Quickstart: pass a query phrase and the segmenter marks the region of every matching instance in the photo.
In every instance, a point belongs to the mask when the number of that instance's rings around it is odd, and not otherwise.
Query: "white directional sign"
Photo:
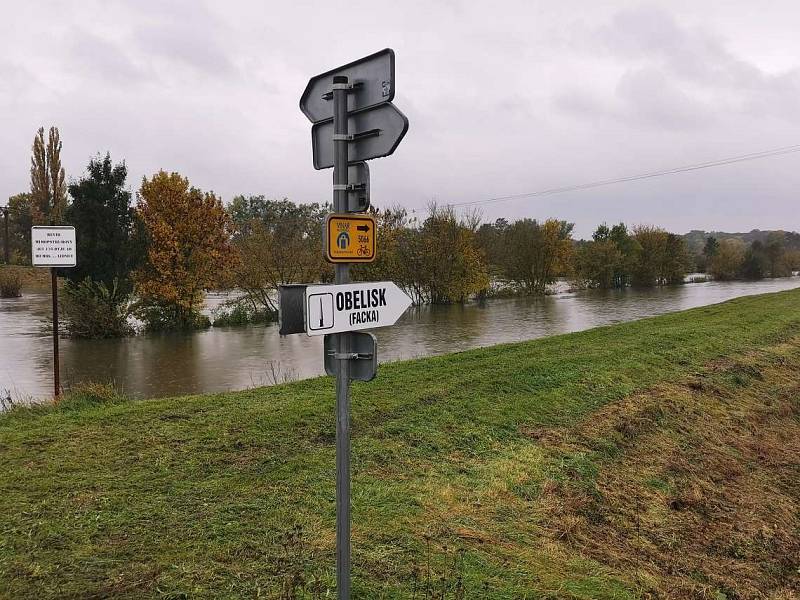
[[[34,226],[31,231],[32,257],[32,266],[45,267],[76,267],[76,243],[75,228],[68,226]]]
[[[366,282],[362,283],[333,285],[311,285],[306,288],[306,333],[312,336],[368,329],[393,325],[412,303],[408,295],[392,282]]]

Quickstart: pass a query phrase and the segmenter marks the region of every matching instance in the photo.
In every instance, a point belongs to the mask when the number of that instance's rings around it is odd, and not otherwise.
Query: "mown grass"
[[[580,543],[587,530],[603,536],[603,480],[629,454],[624,431],[634,438],[640,420],[659,424],[660,405],[616,434],[595,436],[588,446],[581,431],[608,407],[659,386],[698,377],[720,361],[785,342],[800,334],[800,290],[734,300],[727,303],[579,333],[382,366],[375,382],[353,385],[352,433],[354,598],[634,598],[669,581],[654,568],[646,578],[635,576],[626,562]],[[0,598],[178,598],[325,597],[334,587],[334,413],[332,380],[322,378],[268,388],[226,394],[119,403],[73,400],[54,408],[18,409],[0,418]],[[676,481],[656,470],[641,481],[651,500],[669,493]],[[755,371],[740,370],[714,377],[715,385],[734,390],[753,380]]]

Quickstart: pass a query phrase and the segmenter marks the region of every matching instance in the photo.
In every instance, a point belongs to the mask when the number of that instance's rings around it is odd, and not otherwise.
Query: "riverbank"
[[[301,335],[281,337],[275,324],[263,326],[217,327],[194,332],[150,333],[129,338],[98,340],[64,339],[60,340],[62,380],[67,389],[86,382],[110,383],[130,397],[147,398],[225,392],[261,386],[288,379],[303,379],[322,375],[322,340]],[[411,307],[394,327],[375,330],[379,346],[379,360],[383,363],[442,354],[572,332],[718,303],[738,297],[781,291],[800,286],[800,278],[786,278],[753,282],[717,282],[646,289],[589,290],[552,296],[497,299],[459,305]],[[9,389],[13,398],[48,398],[52,389],[52,342],[50,334],[51,302],[49,291],[8,300],[0,300],[0,393]],[[213,295],[206,302],[217,305],[227,298]]]
[[[376,382],[353,385],[353,556],[355,597],[425,597],[425,586],[447,587],[447,598],[632,598],[651,593],[660,597],[789,597],[798,585],[800,474],[800,404],[800,290],[757,296],[589,331],[382,366]],[[0,596],[18,598],[112,597],[141,598],[279,597],[282,586],[305,587],[305,597],[322,597],[333,584],[334,504],[334,422],[332,380],[318,379],[234,393],[106,404],[74,403],[58,408],[22,409],[0,418]]]

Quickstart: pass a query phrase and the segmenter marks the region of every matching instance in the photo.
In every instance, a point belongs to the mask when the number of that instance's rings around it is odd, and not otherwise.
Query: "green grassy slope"
[[[589,445],[583,428],[609,409],[655,389],[707,373],[722,388],[740,385],[715,367],[720,360],[766,352],[769,365],[779,353],[791,365],[797,350],[790,342],[800,335],[800,290],[734,300],[727,303],[579,333],[382,366],[375,382],[353,385],[352,435],[354,596],[364,598],[430,598],[434,587],[448,598],[631,598],[666,584],[655,565],[634,577],[624,558],[593,550],[551,514],[579,491],[594,498],[598,474],[623,463],[626,446],[606,432]],[[334,499],[334,415],[332,379],[324,378],[234,393],[111,404],[76,403],[52,409],[22,410],[0,417],[0,598],[182,598],[323,597],[333,586]],[[553,440],[552,432],[573,432],[577,441]],[[762,376],[762,395],[775,388],[770,377]],[[784,417],[794,424],[798,416],[790,411]]]

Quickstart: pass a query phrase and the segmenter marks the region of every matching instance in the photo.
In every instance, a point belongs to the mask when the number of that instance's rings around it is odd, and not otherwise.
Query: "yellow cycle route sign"
[[[372,262],[376,257],[376,226],[374,217],[364,215],[342,214],[331,214],[326,217],[325,230],[325,256],[328,261],[333,263],[350,262]]]

